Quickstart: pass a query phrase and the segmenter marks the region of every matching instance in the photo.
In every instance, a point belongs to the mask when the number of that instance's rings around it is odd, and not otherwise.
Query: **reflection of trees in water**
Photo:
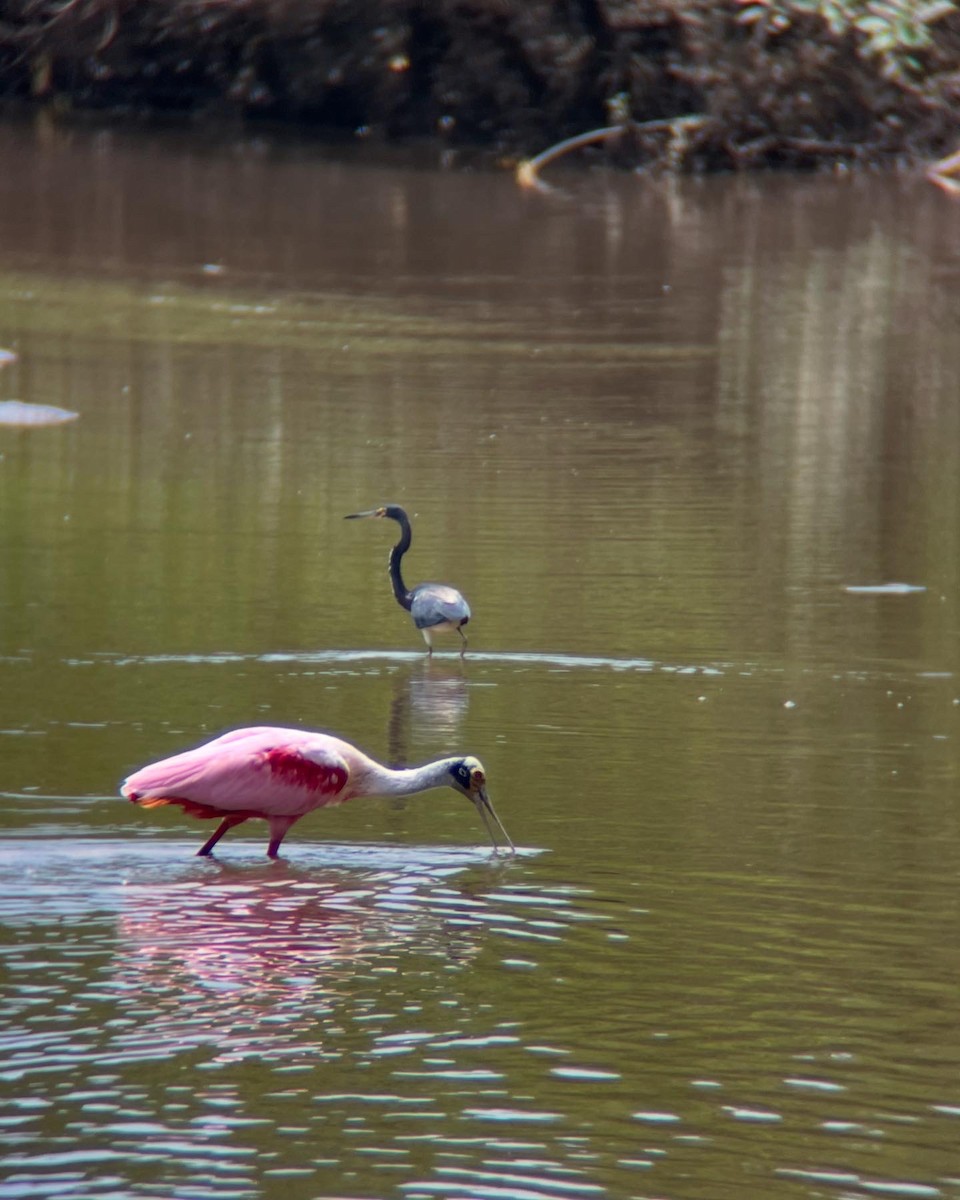
[[[444,884],[440,911],[430,903],[429,889],[438,881],[405,872],[382,872],[356,880],[339,874],[316,878],[249,879],[125,889],[126,907],[117,920],[122,948],[117,961],[117,981],[141,1015],[135,1035],[119,1034],[118,1041],[175,1043],[177,1048],[217,1041],[227,1057],[295,1051],[307,1040],[312,1051],[318,1051],[318,1024],[330,1017],[356,981],[395,971],[400,961],[435,960],[456,964],[472,958],[477,952],[477,928],[456,911],[457,898]],[[477,902],[464,895],[467,906]]]
[[[457,753],[459,748],[449,743],[457,737],[469,705],[465,661],[458,658],[449,661],[433,657],[399,667],[394,677],[394,688],[388,723],[388,761],[395,766],[410,765],[410,742],[438,742],[437,753]]]

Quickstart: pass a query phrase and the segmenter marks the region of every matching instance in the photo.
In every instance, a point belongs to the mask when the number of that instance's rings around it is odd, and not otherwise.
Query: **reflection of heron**
[[[411,741],[414,745],[433,738],[456,739],[469,706],[469,699],[463,659],[422,658],[399,663],[393,671],[393,692],[386,732],[388,752],[387,760],[391,766],[409,762]]]
[[[469,706],[469,695],[463,660],[426,658],[419,661],[412,660],[399,664],[393,673],[393,691],[387,728],[388,760],[392,765],[409,761],[410,744],[437,737],[456,739]]]
[[[176,803],[188,814],[202,818],[222,818],[219,827],[197,853],[208,856],[226,831],[254,817],[268,820],[270,837],[267,855],[276,859],[282,839],[295,822],[314,809],[338,804],[355,797],[408,795],[441,786],[450,786],[473,801],[496,848],[497,839],[491,818],[512,852],[515,848],[487,797],[485,772],[480,762],[472,756],[438,760],[419,767],[395,770],[381,765],[347,742],[328,734],[272,727],[259,727],[234,730],[198,747],[143,768],[125,780],[120,793],[144,808]]]
[[[411,613],[415,625],[422,633],[431,655],[433,651],[432,639],[433,633],[456,630],[462,639],[461,655],[465,652],[467,641],[463,628],[471,617],[470,607],[460,592],[446,585],[435,583],[422,583],[411,589],[407,589],[401,574],[401,559],[411,545],[412,535],[408,516],[402,507],[391,504],[372,510],[351,514],[346,519],[354,519],[370,517],[387,518],[397,521],[401,529],[401,540],[392,548],[389,559],[389,572],[395,597],[400,605]]]
[[[411,674],[409,681],[409,695],[416,729],[419,725],[420,733],[430,732],[435,736],[456,734],[469,707],[468,687],[461,663],[456,660],[422,661],[422,671],[417,675]]]

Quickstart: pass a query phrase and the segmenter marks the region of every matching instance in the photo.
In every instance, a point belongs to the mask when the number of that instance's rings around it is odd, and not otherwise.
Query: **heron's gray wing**
[[[415,626],[419,629],[428,628],[448,622],[458,625],[470,619],[471,611],[464,597],[454,588],[442,584],[424,583],[415,588],[411,611]]]

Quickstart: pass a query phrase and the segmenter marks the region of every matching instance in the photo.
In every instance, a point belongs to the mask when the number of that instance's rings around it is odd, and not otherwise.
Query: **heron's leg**
[[[462,626],[458,625],[457,630],[461,638],[462,642],[460,657],[463,658],[467,648],[468,640],[463,630]]]
[[[223,818],[220,825],[214,833],[197,853],[198,856],[209,856],[217,843],[231,828],[242,823],[248,819],[247,816],[232,814]]]
[[[274,816],[269,818],[270,839],[267,852],[268,858],[277,859],[281,842],[290,828],[299,817]]]
[[[421,631],[427,646],[427,653],[432,656],[433,652],[432,636],[429,628],[425,627]]]

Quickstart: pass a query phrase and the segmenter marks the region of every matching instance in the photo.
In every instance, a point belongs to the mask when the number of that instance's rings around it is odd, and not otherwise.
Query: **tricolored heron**
[[[432,638],[433,633],[454,630],[462,637],[461,658],[465,652],[468,640],[462,629],[472,617],[470,607],[460,592],[447,585],[435,583],[422,583],[408,590],[401,575],[401,559],[410,547],[412,538],[410,522],[404,509],[393,503],[376,509],[347,515],[346,520],[372,517],[393,519],[401,526],[401,537],[390,553],[388,567],[394,595],[399,604],[410,613],[415,625],[423,634],[430,655],[433,651]]]
[[[441,786],[450,786],[473,802],[497,851],[499,831],[511,853],[516,850],[487,796],[485,773],[481,763],[473,756],[440,759],[415,768],[393,770],[380,764],[352,745],[330,734],[273,727],[236,729],[198,747],[142,768],[123,781],[121,795],[144,808],[178,804],[190,816],[221,819],[220,825],[197,854],[207,856],[228,829],[256,817],[269,822],[268,857],[276,858],[284,836],[295,822],[314,809],[336,805],[355,797],[408,795]]]

